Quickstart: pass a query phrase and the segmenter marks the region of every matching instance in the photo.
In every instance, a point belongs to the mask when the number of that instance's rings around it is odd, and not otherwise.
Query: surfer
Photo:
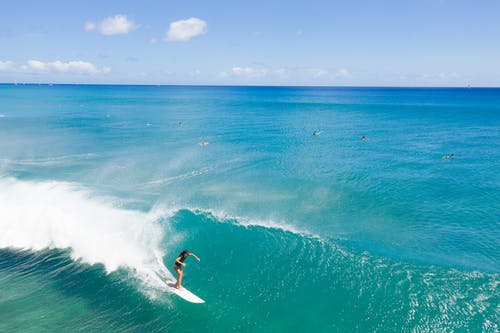
[[[176,260],[174,264],[174,269],[178,275],[178,278],[176,282],[176,288],[181,290],[183,289],[181,285],[183,276],[183,273],[182,266],[187,266],[184,262],[187,257],[191,256],[195,258],[196,260],[200,261],[200,260],[195,254],[190,252],[186,249],[179,254],[179,255],[176,259]]]
[[[363,135],[361,138],[361,141],[368,141],[368,138],[367,137]]]

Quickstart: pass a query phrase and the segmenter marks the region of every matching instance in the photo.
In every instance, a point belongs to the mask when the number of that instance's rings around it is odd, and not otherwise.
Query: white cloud
[[[341,78],[348,78],[352,77],[352,76],[348,70],[343,68],[344,69],[341,69],[337,72],[336,77]]]
[[[219,77],[224,78],[244,78],[248,79],[263,78],[271,78],[283,80],[286,79],[315,79],[319,80],[332,79],[333,77],[328,69],[320,68],[276,68],[278,69],[267,68],[263,65],[258,67],[243,67],[237,66],[233,67],[228,71],[219,72]],[[342,69],[334,77],[350,77],[349,71]]]
[[[135,23],[127,19],[127,15],[116,15],[113,17],[109,17],[103,20],[100,25],[100,32],[104,35],[109,35],[126,34],[138,27]]]
[[[235,76],[250,78],[263,77],[267,75],[267,70],[262,68],[242,67],[234,67],[231,69],[231,73],[234,77]]]
[[[98,24],[94,22],[86,22],[84,26],[84,31],[90,31],[94,30],[98,28],[100,33],[104,35],[111,35],[126,34],[139,27],[132,21],[128,19],[126,15],[119,14],[114,16],[105,18]]]
[[[11,61],[0,61],[0,71],[7,71],[13,69],[14,65],[15,64]]]
[[[459,77],[459,75],[455,72],[447,73],[443,73],[443,72],[438,75],[439,78],[444,80],[449,79],[454,79]]]
[[[47,69],[47,67],[45,63],[40,61],[34,60],[28,60],[27,64],[28,68],[37,71],[43,71]]]
[[[417,75],[415,79],[417,80],[424,81],[452,81],[460,78],[460,75],[456,72],[451,72],[449,73],[443,72],[435,74],[431,73],[423,73],[419,75]]]
[[[207,23],[204,21],[193,17],[185,20],[181,20],[170,23],[169,29],[166,33],[165,40],[168,41],[185,41],[189,40],[194,37],[206,33],[207,27]]]
[[[318,78],[323,77],[329,74],[329,71],[325,69],[319,68],[312,68],[307,70],[307,72],[314,78]]]
[[[104,74],[109,73],[111,69],[107,67],[98,68],[94,65],[92,63],[79,60],[74,61],[64,62],[58,60],[51,62],[44,62],[32,59],[27,61],[26,65],[21,66],[21,70],[26,72],[37,73],[57,73],[80,74]]]

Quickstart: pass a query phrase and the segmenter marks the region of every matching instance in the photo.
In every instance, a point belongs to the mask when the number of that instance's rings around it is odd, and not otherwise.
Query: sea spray
[[[159,208],[147,213],[117,208],[108,198],[94,197],[90,192],[76,184],[56,181],[34,182],[21,181],[11,178],[1,178],[0,185],[0,248],[26,249],[36,251],[44,249],[70,249],[72,258],[87,264],[102,264],[107,272],[112,272],[121,267],[131,269],[145,278],[149,276],[153,282],[156,275],[171,277],[170,273],[165,269],[160,258],[166,253],[159,247],[166,228],[159,225],[158,219],[166,213]]]

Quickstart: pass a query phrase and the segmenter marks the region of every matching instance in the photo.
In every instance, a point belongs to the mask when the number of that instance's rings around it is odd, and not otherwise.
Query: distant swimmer
[[[185,248],[178,256],[175,261],[174,265],[174,269],[176,272],[178,276],[178,278],[176,282],[176,288],[181,290],[183,289],[181,284],[182,282],[183,276],[183,272],[182,267],[187,265],[183,262],[185,261],[187,257],[191,256],[195,258],[199,263],[201,261],[200,260],[195,254],[190,252],[186,249]]]
[[[180,121],[179,120],[178,127],[182,127],[183,125],[184,124]]]
[[[361,138],[361,141],[368,141],[368,138],[367,137],[363,135]]]
[[[441,158],[444,159],[451,159],[455,158],[455,155],[453,154],[449,154],[451,155],[445,155]]]
[[[314,130],[312,134],[314,136],[320,136],[318,135],[322,132],[320,131]]]
[[[206,146],[210,143],[207,141],[201,141],[203,142],[199,142],[198,145],[201,147]]]

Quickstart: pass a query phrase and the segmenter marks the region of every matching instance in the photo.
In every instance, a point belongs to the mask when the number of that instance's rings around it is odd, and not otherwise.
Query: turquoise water
[[[500,89],[299,88],[287,87],[198,87],[30,85],[0,85],[0,332],[410,332],[498,332],[500,328],[500,162]],[[172,263],[184,247],[196,253],[202,261],[187,260],[184,285],[206,301],[204,305],[190,304],[168,292],[161,281],[172,276]],[[454,153],[454,159],[441,158]]]

